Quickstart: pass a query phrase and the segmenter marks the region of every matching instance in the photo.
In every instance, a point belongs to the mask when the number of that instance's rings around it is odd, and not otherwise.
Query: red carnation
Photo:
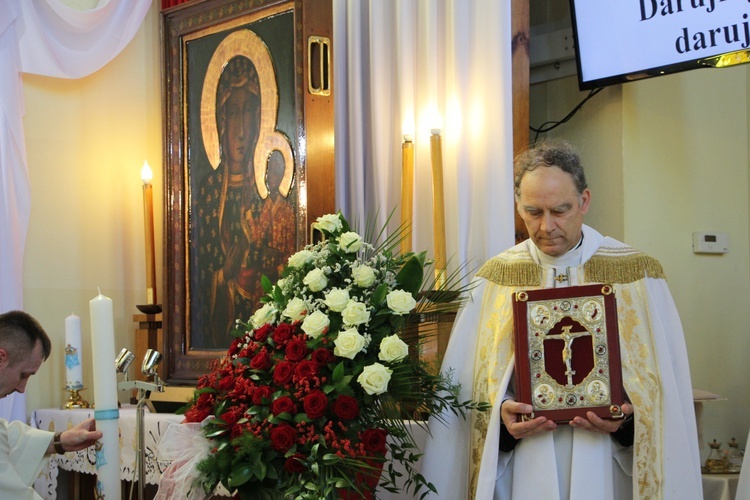
[[[302,461],[306,458],[301,454],[294,454],[286,459],[284,466],[285,471],[292,474],[305,472],[306,468],[305,464]]]
[[[267,386],[260,386],[256,387],[252,394],[252,400],[253,404],[258,405],[263,404],[263,398],[269,398],[272,392],[271,387]]]
[[[262,371],[267,370],[271,367],[272,363],[271,357],[266,349],[262,349],[250,360],[249,364],[250,368],[254,370],[260,370]]]
[[[259,328],[254,331],[253,339],[259,342],[264,342],[273,328],[270,324],[264,324]]]
[[[306,356],[308,351],[307,347],[306,342],[300,339],[294,339],[287,343],[285,350],[286,358],[289,361],[298,361],[302,360]]]
[[[359,414],[359,408],[357,400],[351,396],[341,395],[334,401],[333,408],[333,412],[336,417],[342,420],[354,420]]]
[[[288,413],[293,415],[297,413],[295,404],[293,400],[288,396],[283,396],[273,401],[271,405],[271,410],[272,414],[276,416],[282,413]]]
[[[291,339],[294,332],[292,325],[285,323],[277,325],[276,329],[272,335],[272,339],[277,347],[281,347],[287,342]]]
[[[316,362],[308,360],[303,360],[296,365],[295,371],[295,375],[298,379],[302,380],[310,378],[317,375],[318,369],[318,365]]]
[[[384,455],[386,452],[386,438],[388,434],[386,430],[377,428],[375,429],[368,429],[363,432],[361,436],[361,440],[364,446],[365,451],[369,453]]]
[[[273,379],[275,383],[279,385],[283,385],[287,384],[291,382],[295,367],[294,363],[286,361],[282,361],[275,365],[273,375]]]
[[[276,450],[282,452],[288,451],[296,442],[298,434],[295,428],[285,423],[283,423],[270,430],[270,439],[272,447]]]
[[[184,413],[185,421],[188,422],[201,422],[211,413],[211,409],[208,407],[201,407],[195,406],[192,407]]]
[[[308,395],[303,398],[303,405],[305,412],[310,419],[315,419],[324,415],[326,411],[328,403],[328,399],[324,392],[317,390],[313,390]]]
[[[325,365],[334,361],[336,357],[330,349],[322,348],[318,348],[311,353],[311,359],[316,362],[320,365]]]
[[[248,398],[251,398],[255,385],[253,381],[248,379],[241,378],[237,378],[234,388],[227,393],[227,395],[230,399],[240,401],[244,401]]]

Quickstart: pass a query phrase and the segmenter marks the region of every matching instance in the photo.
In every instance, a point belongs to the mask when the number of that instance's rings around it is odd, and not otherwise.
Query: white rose
[[[276,318],[277,310],[271,303],[266,303],[251,316],[250,321],[253,324],[254,328],[258,328],[268,323],[273,323]]]
[[[345,289],[333,288],[326,294],[324,302],[327,307],[331,310],[335,312],[342,312],[348,303],[349,301],[349,292]]]
[[[325,274],[322,269],[316,268],[307,273],[307,274],[303,280],[303,282],[311,291],[315,292],[323,290],[327,285],[328,282]]]
[[[327,315],[318,309],[305,318],[300,328],[310,337],[317,338],[327,331],[330,321]]]
[[[363,242],[361,237],[355,232],[346,232],[341,235],[339,239],[339,248],[343,251],[347,253],[354,253],[358,251],[361,247]]]
[[[277,286],[281,289],[283,290],[287,282],[287,279],[283,278],[280,278],[277,282]]]
[[[387,305],[392,312],[397,315],[403,315],[408,313],[415,308],[416,302],[411,293],[401,290],[393,290],[386,296]]]
[[[370,313],[367,309],[366,304],[354,300],[350,300],[342,312],[342,318],[345,325],[359,325],[368,322],[370,318]]]
[[[397,335],[392,335],[382,339],[380,344],[379,359],[383,361],[390,362],[398,361],[404,358],[408,355],[408,345]]]
[[[355,328],[351,328],[344,331],[340,332],[334,343],[334,354],[337,356],[352,359],[365,347],[365,339]]]
[[[352,273],[352,277],[357,285],[363,288],[368,288],[374,283],[375,279],[375,274],[374,269],[366,265],[361,265],[354,269]]]
[[[304,318],[308,311],[308,306],[305,301],[297,297],[295,297],[289,301],[286,307],[282,313],[282,316],[289,318],[293,321],[298,321]]]
[[[308,250],[301,250],[292,255],[288,260],[288,266],[295,268],[299,268],[303,266],[311,260],[313,256],[312,252]]]
[[[373,395],[381,394],[387,391],[392,372],[392,370],[379,363],[374,363],[374,364],[364,367],[363,371],[356,380],[368,394]]]
[[[343,226],[340,217],[336,214],[328,214],[317,218],[317,220],[314,226],[317,229],[326,231],[330,233],[335,233],[341,230]]]

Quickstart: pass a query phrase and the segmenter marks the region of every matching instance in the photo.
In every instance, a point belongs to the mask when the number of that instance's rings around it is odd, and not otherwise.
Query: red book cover
[[[623,418],[621,407],[624,401],[620,355],[616,300],[613,286],[604,284],[593,284],[581,286],[523,291],[513,294],[515,354],[516,399],[533,406],[533,417],[544,416],[557,422],[567,422],[577,415],[584,416],[589,410],[604,419]]]

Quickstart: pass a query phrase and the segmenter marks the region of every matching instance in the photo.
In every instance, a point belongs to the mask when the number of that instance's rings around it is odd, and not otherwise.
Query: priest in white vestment
[[[443,362],[443,371],[452,370],[455,380],[461,384],[462,397],[491,402],[492,410],[462,419],[446,414],[447,425],[432,420],[421,473],[436,487],[440,499],[494,499],[597,500],[641,498],[686,500],[702,498],[699,453],[688,362],[681,323],[658,261],[583,224],[591,196],[577,152],[565,141],[548,141],[531,149],[517,158],[515,189],[518,210],[531,238],[489,260],[478,272],[472,298],[459,315]],[[519,415],[531,413],[533,407],[515,401],[513,321],[511,296],[515,291],[580,285],[605,282],[615,287],[624,389],[629,403],[623,406],[624,420],[602,420],[592,413],[558,424],[541,416],[524,422]]]
[[[0,419],[0,499],[37,499],[41,498],[33,489],[32,485],[42,469],[47,455],[81,450],[93,445],[103,434],[95,429],[95,420],[88,419],[68,430],[56,433],[32,428],[19,421],[8,422],[4,419]],[[51,345],[49,338],[38,322],[25,312],[11,311],[0,315],[0,399],[14,392],[23,393],[29,377],[35,374],[43,362],[50,355]]]

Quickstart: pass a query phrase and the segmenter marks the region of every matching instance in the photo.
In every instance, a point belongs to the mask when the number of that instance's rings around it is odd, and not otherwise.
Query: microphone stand
[[[151,391],[164,392],[164,385],[157,375],[154,375],[154,383],[137,380],[132,381],[124,380],[118,384],[118,389],[122,391],[137,389],[136,421],[137,443],[136,469],[138,474],[138,500],[144,500],[145,486],[145,454],[144,405],[149,396]]]

